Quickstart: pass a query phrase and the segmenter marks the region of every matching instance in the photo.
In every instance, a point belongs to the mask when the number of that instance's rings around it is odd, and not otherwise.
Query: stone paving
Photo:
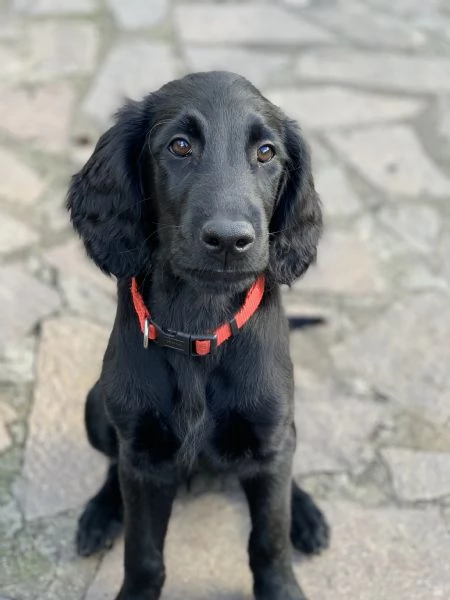
[[[82,561],[74,555],[73,538],[76,520],[84,501],[94,492],[105,470],[104,460],[87,445],[82,424],[84,395],[96,377],[115,310],[114,285],[87,262],[62,208],[68,177],[87,159],[97,138],[126,94],[136,98],[186,71],[225,67],[248,76],[272,99],[300,121],[312,145],[317,185],[323,199],[327,227],[317,265],[284,296],[290,314],[324,314],[326,326],[292,335],[299,438],[294,475],[319,499],[330,519],[334,532],[331,550],[313,561],[297,561],[295,567],[311,600],[425,600],[450,598],[450,4],[445,0],[257,0],[226,2],[207,0],[0,0],[0,600],[112,600],[121,577],[122,542],[107,554]],[[163,596],[168,600],[249,600],[252,591],[245,549],[249,525],[246,508],[234,482],[200,482],[177,501],[167,544],[168,582]]]

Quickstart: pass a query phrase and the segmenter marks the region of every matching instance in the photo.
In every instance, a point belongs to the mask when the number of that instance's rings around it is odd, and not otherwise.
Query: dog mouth
[[[215,284],[228,283],[239,283],[246,282],[250,280],[254,280],[257,276],[257,274],[251,271],[221,270],[188,269],[186,273],[189,277],[199,282]]]

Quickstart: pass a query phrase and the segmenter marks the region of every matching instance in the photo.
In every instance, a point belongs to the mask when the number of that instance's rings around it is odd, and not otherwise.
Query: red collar
[[[151,316],[138,289],[136,279],[132,278],[131,289],[132,299],[144,338],[144,348],[148,347],[148,340],[152,340],[158,345],[171,348],[189,356],[200,356],[211,354],[229,338],[237,334],[246,322],[251,318],[258,308],[264,295],[265,283],[265,278],[262,274],[255,282],[250,289],[241,308],[230,321],[219,326],[212,334],[202,335],[193,335],[169,330],[165,330],[152,321]]]

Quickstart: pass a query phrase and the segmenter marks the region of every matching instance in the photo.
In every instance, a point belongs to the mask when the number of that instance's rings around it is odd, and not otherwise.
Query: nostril
[[[203,239],[204,243],[208,246],[212,247],[213,248],[218,248],[220,245],[220,241],[218,237],[213,235],[205,235]]]
[[[236,248],[239,250],[243,250],[247,248],[253,241],[253,239],[249,236],[247,237],[242,237],[237,240],[235,244]]]
[[[247,251],[254,241],[254,237],[250,234],[245,234],[247,235],[241,235],[235,242],[235,250],[239,252],[243,252]]]

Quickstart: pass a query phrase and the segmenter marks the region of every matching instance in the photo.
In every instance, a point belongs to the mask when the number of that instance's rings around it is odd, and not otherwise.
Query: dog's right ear
[[[82,169],[72,178],[67,197],[67,207],[74,227],[82,239],[88,254],[103,272],[122,278],[134,276],[144,269],[148,268],[150,261],[150,247],[147,239],[151,236],[150,199],[146,198],[141,175],[143,171],[151,168],[147,145],[147,135],[151,127],[148,101],[130,102],[117,114],[115,124],[101,136],[91,157]]]

